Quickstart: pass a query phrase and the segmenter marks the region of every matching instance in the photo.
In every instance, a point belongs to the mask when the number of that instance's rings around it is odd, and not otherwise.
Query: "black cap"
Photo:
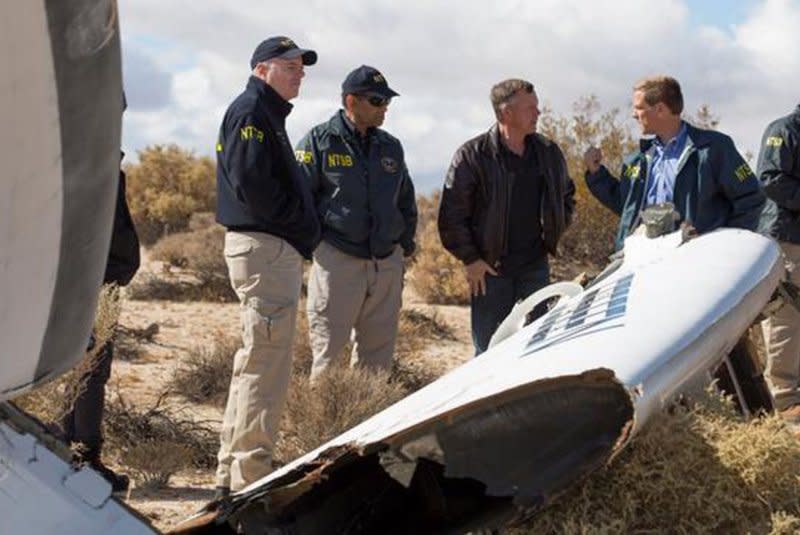
[[[349,94],[374,95],[389,98],[400,95],[389,87],[385,78],[378,70],[373,67],[362,65],[348,74],[342,85],[342,94]]]
[[[287,37],[283,36],[271,37],[261,42],[254,51],[250,61],[251,69],[255,68],[256,64],[275,58],[291,59],[302,56],[302,61],[304,65],[312,65],[316,63],[317,59],[317,53],[312,50],[299,48],[294,41]]]

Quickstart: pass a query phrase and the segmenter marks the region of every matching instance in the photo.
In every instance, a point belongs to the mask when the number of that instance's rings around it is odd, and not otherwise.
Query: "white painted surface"
[[[42,0],[6,0],[0,9],[0,123],[0,160],[2,167],[0,174],[0,400],[6,399],[2,392],[28,383],[33,380],[48,320],[58,267],[62,212],[62,172],[58,104],[46,16]]]
[[[602,368],[612,370],[617,378],[630,392],[634,403],[635,431],[682,387],[701,376],[722,359],[767,303],[783,272],[776,243],[746,230],[724,229],[700,237],[682,245],[677,234],[651,240],[633,238],[626,242],[626,259],[622,266],[607,278],[574,297],[565,299],[545,316],[435,382],[248,487],[243,493],[262,487],[315,458],[330,447],[350,443],[362,445],[378,442],[472,402],[492,397],[519,386]],[[582,323],[573,322],[579,305],[591,291],[597,294]],[[554,326],[540,341],[536,335],[549,320]]]
[[[157,533],[112,497],[110,484],[97,474],[86,468],[77,473],[65,462],[44,447],[31,435],[19,433],[5,422],[0,422],[0,534],[13,534],[47,535],[55,533],[69,535],[108,534],[129,535],[152,534]]]

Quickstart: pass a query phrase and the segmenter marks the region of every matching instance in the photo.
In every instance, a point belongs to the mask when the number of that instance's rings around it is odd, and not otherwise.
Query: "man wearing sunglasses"
[[[313,128],[297,145],[296,156],[311,188],[322,227],[322,241],[314,253],[314,260],[309,279],[307,308],[313,361],[311,375],[312,382],[339,356],[352,333],[353,344],[351,364],[377,370],[389,370],[393,356],[400,309],[405,256],[413,254],[417,215],[414,188],[405,164],[403,149],[399,141],[381,129],[391,99],[399,95],[389,87],[384,76],[374,67],[362,66],[350,72],[342,85],[342,108],[330,120]]]

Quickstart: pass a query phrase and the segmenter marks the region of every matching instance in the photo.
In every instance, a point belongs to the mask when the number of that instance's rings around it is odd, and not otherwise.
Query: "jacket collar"
[[[683,122],[686,125],[687,133],[686,147],[699,148],[710,144],[713,138],[712,131],[695,127],[689,123]],[[649,137],[647,138],[641,138],[639,142],[641,153],[646,153],[651,149],[655,138]]]
[[[275,112],[282,118],[287,117],[294,106],[284,99],[269,85],[261,79],[251,75],[247,84],[247,89],[255,92],[259,99],[265,102],[270,110]]]
[[[500,136],[498,124],[496,122],[487,133],[489,146],[492,153],[499,154],[501,149],[502,142]],[[525,137],[525,141],[526,145],[536,148],[537,144],[547,145],[551,141],[536,132]]]
[[[330,131],[336,135],[352,140],[360,140],[360,136],[356,130],[354,125],[346,116],[344,110],[341,109],[335,113],[328,122],[328,127]],[[377,128],[369,128],[367,131],[367,137],[368,139],[374,136],[377,131]]]

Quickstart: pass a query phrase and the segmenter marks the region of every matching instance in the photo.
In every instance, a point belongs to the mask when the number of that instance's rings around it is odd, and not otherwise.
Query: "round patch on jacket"
[[[396,173],[399,168],[398,162],[394,159],[390,157],[383,157],[381,160],[381,164],[384,170],[388,173]]]

